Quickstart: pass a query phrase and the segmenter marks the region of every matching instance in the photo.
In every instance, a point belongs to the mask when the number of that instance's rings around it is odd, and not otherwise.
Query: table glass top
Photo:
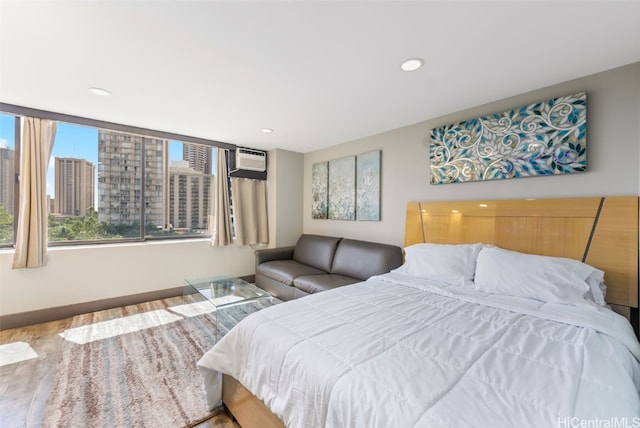
[[[270,297],[269,293],[239,278],[227,276],[214,276],[202,278],[185,280],[185,285],[189,286],[202,295],[217,307],[249,301],[262,298]]]

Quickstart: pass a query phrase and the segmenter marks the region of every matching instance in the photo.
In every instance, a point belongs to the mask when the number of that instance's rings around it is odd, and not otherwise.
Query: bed
[[[208,402],[212,407],[223,401],[243,427],[376,427],[571,426],[580,421],[640,422],[640,345],[628,320],[607,308],[605,301],[630,308],[638,316],[638,197],[624,197],[431,203],[408,204],[405,238],[406,262],[401,268],[366,281],[267,308],[244,319],[197,363],[203,376]]]

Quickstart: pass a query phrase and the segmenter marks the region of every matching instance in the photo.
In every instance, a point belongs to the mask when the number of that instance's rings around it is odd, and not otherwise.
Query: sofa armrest
[[[293,259],[293,257],[295,246],[288,247],[284,247],[264,249],[256,250],[255,252],[256,262],[256,266],[260,264],[268,261],[277,260],[289,260]]]

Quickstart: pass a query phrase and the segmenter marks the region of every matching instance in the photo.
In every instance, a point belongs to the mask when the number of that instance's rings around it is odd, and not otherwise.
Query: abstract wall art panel
[[[328,190],[329,194],[328,215],[328,219],[341,220],[355,220],[355,174],[355,156],[351,156],[329,161],[329,183]]]
[[[432,129],[430,151],[430,184],[438,184],[575,173],[585,171],[587,166],[586,148],[586,92],[556,98],[501,113],[481,117],[454,124]]]
[[[380,221],[380,180],[381,158],[381,153],[379,150],[363,154],[357,156],[356,167],[356,216],[357,220],[376,221]]]
[[[312,165],[312,219],[328,219],[328,162],[320,162]]]

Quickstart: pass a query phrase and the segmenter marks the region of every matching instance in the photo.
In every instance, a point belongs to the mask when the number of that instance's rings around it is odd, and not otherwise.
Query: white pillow
[[[458,245],[450,244],[438,244],[427,243],[423,244],[416,244],[405,248],[405,263],[395,271],[418,277],[440,278],[450,282],[455,281],[472,281],[475,273],[475,267],[478,254],[482,248],[482,244],[462,244]]]
[[[495,247],[484,247],[478,256],[474,281],[477,289],[490,293],[529,298],[551,303],[576,304],[588,304],[585,297],[599,304],[604,304],[604,296],[600,289],[604,273],[586,264],[573,259],[526,254]]]
[[[566,268],[575,272],[581,279],[582,277],[589,287],[589,291],[583,296],[587,299],[601,306],[606,306],[605,296],[606,294],[606,285],[604,282],[604,271],[598,269],[587,264],[574,259],[557,257],[548,257],[548,258],[565,265]]]
[[[606,298],[606,291],[607,287],[604,281],[604,272],[600,270],[593,268],[596,271],[590,275],[586,281],[589,285],[591,290],[591,299],[599,305],[603,306],[607,305],[605,298]]]

